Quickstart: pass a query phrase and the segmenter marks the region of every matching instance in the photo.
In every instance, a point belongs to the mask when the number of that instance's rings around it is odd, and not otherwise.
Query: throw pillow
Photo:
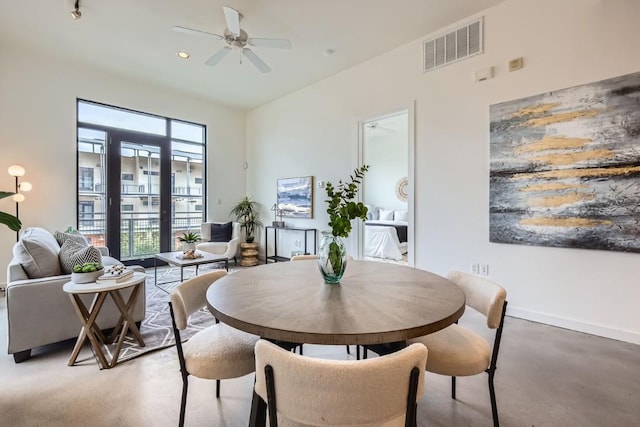
[[[230,242],[232,235],[232,222],[230,221],[224,224],[212,223],[211,226],[211,235],[210,242]]]
[[[96,248],[92,246],[84,246],[68,238],[64,243],[60,250],[59,257],[60,263],[63,273],[67,274],[71,273],[74,265],[91,262],[102,263],[102,257],[100,251]]]
[[[392,218],[396,221],[407,221],[407,212],[406,210],[402,211],[396,211],[398,210],[394,211],[394,218]]]
[[[82,245],[85,247],[89,246],[87,239],[83,235],[74,233],[67,233],[63,232],[55,231],[54,236],[59,245],[62,247],[66,240],[72,240],[77,243]]]
[[[368,210],[367,211],[367,217],[366,215],[367,220],[377,220],[378,218],[379,209],[377,206],[368,204],[364,206],[366,206]]]
[[[394,211],[380,208],[379,211],[379,220],[393,220],[394,218]]]
[[[23,268],[28,277],[32,279],[45,277],[56,276],[61,274],[60,264],[58,258],[58,253],[60,249],[54,237],[47,230],[37,227],[33,227],[25,229],[20,239],[13,247],[13,254]]]

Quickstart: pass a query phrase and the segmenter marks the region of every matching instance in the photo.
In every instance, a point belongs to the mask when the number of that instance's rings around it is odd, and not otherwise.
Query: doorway
[[[359,148],[361,163],[371,166],[363,183],[362,200],[368,208],[367,219],[362,226],[359,251],[361,259],[395,263],[405,265],[413,265],[413,207],[411,182],[413,178],[412,160],[413,132],[412,108],[368,118],[359,122]]]
[[[148,267],[153,265],[154,255],[161,252],[177,251],[181,248],[178,239],[185,232],[199,232],[205,213],[205,166],[204,126],[155,116],[142,116],[147,120],[153,120],[153,126],[136,126],[136,119],[143,114],[80,101],[79,106],[78,137],[78,230],[91,239],[93,245],[107,246],[112,256],[128,265],[135,264]],[[114,112],[126,115],[127,120],[105,122],[105,117],[114,116]]]

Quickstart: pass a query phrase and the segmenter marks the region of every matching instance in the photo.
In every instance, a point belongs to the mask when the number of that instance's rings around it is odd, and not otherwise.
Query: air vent
[[[465,26],[424,42],[424,72],[426,72],[457,61],[479,54],[483,53],[484,49],[483,36],[483,18],[481,18]]]

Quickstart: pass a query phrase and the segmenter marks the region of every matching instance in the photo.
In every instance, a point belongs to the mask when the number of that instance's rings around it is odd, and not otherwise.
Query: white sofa
[[[41,228],[31,228],[25,230],[20,241],[14,245],[14,255],[7,268],[6,302],[8,322],[8,353],[13,355],[16,363],[29,359],[33,348],[77,337],[81,328],[81,324],[74,310],[69,297],[63,290],[63,285],[70,281],[70,274],[60,274],[53,263],[57,261],[57,252],[53,258],[48,252],[59,250],[58,243],[51,233]],[[50,250],[38,251],[31,250],[34,245],[30,246],[29,253],[36,256],[28,262],[40,263],[44,274],[48,269],[59,273],[31,279],[27,272],[39,267],[30,263],[25,271],[25,247],[23,239],[29,239],[30,243],[40,243]],[[119,312],[111,299],[107,299],[96,322],[103,329],[113,328],[119,318]],[[134,321],[139,322],[144,319],[146,307],[144,287],[134,310]],[[116,259],[108,256],[108,248],[98,248],[102,254],[102,263],[106,266],[120,263]],[[89,306],[93,295],[86,295],[85,303]],[[131,290],[127,289],[123,291],[123,298],[128,298]],[[142,267],[134,266],[133,269],[144,272]]]
[[[226,222],[204,222],[201,227],[201,233],[202,241],[196,245],[196,249],[216,255],[220,257],[229,260],[233,259],[236,266],[237,264],[237,257],[239,246],[241,241],[240,236],[240,227],[239,223],[235,222],[232,223],[232,228],[231,239],[227,242],[210,242],[211,238],[211,224],[217,224],[222,225]]]

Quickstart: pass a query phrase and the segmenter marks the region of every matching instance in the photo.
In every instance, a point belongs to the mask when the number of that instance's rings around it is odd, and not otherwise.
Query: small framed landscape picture
[[[277,180],[277,207],[283,217],[304,218],[313,218],[313,176],[304,177],[286,178]]]

